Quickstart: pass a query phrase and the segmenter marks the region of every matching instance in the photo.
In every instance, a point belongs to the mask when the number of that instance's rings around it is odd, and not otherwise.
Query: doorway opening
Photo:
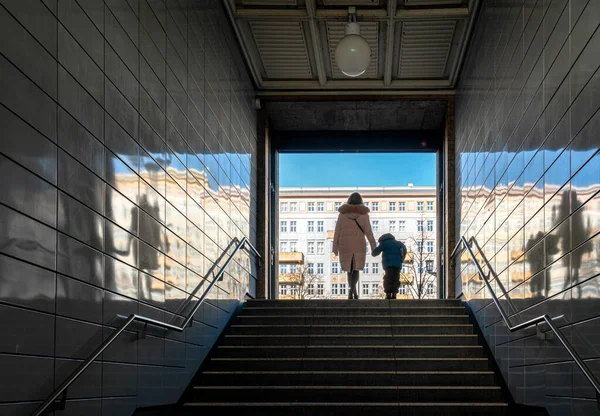
[[[439,153],[432,149],[416,152],[368,152],[364,151],[311,153],[282,148],[276,155],[274,215],[273,233],[276,258],[273,268],[275,286],[274,291],[279,299],[348,299],[350,289],[344,266],[333,252],[335,231],[340,209],[353,191],[360,193],[369,212],[370,225],[376,242],[383,234],[392,234],[395,239],[404,243],[408,250],[400,274],[400,284],[397,299],[431,299],[443,297],[443,276],[440,257],[442,208],[439,189],[440,178]],[[365,266],[361,268],[357,291],[360,299],[384,299],[382,255],[372,257],[370,245],[365,243]]]

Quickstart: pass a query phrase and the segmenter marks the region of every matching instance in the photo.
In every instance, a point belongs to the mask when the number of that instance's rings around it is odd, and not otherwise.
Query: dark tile
[[[56,231],[18,212],[4,206],[0,204],[0,215],[3,225],[0,229],[0,252],[16,257],[49,269],[55,269]]]
[[[63,25],[59,23],[58,30],[58,59],[60,63],[86,90],[93,98],[101,104],[104,100],[104,92],[103,87],[104,77],[101,69],[71,35]]]
[[[103,8],[100,3],[95,1],[93,5],[91,0],[80,2],[73,0],[61,0],[59,3],[59,18],[61,22],[100,68],[104,68],[104,40],[101,32],[103,29]],[[92,17],[97,26],[94,25],[88,16]],[[86,11],[81,8],[80,3],[86,8]],[[86,14],[87,11],[91,11],[93,8],[93,13]]]
[[[58,137],[58,143],[64,150],[97,175],[104,179],[105,166],[104,165],[104,147],[101,141],[97,139],[91,134],[87,130],[65,111],[59,108]],[[107,135],[109,134],[107,128]]]
[[[103,225],[104,221],[103,217],[64,193],[59,192],[58,211],[58,230],[99,250],[104,249],[104,229]]]
[[[138,398],[137,405],[138,407],[158,405],[163,403],[164,392],[163,388],[164,380],[164,371],[162,367],[145,366],[141,365],[138,368]]]
[[[62,274],[82,280],[99,287],[102,287],[104,283],[104,274],[105,266],[103,256],[101,252],[66,235],[58,233],[57,256],[57,271]]]
[[[51,54],[16,20],[4,9],[4,8],[0,8],[0,52],[9,60],[18,67],[41,88],[52,97],[56,98],[57,85],[56,78],[56,62]],[[53,47],[52,53],[55,52]]]
[[[104,116],[104,111],[98,102],[96,102],[90,94],[70,75],[61,67],[59,67],[58,83],[59,91],[58,96],[60,105],[97,138],[102,141],[104,134],[104,130],[103,126]],[[107,95],[106,100],[111,99]]]
[[[166,117],[160,108],[146,92],[143,88],[140,92],[140,114],[156,133],[162,137],[166,137]]]
[[[101,324],[102,320],[103,293],[102,289],[86,284],[65,276],[59,275],[57,279],[56,310],[57,314],[71,318],[78,319]]]
[[[0,305],[0,325],[5,333],[0,341],[0,353],[19,354],[43,356],[54,356],[54,316],[49,314],[31,311],[16,307],[4,305]]]
[[[140,270],[152,275],[161,280],[164,280],[164,272],[165,258],[164,254],[147,244],[140,241],[139,246],[139,262],[138,266]]]
[[[169,340],[165,340],[165,365],[168,366],[181,367],[185,367],[186,362],[185,359],[185,351],[186,347],[184,343],[176,341]]]
[[[101,397],[101,392],[102,368],[100,362],[94,362],[77,378],[69,388],[67,392],[67,399],[85,398],[94,397]],[[55,388],[57,387],[73,373],[83,361],[79,360],[74,360],[56,359],[56,366]],[[74,412],[75,410],[67,404],[68,411]]]
[[[56,286],[56,278],[55,273],[46,270],[32,265],[6,256],[0,255],[0,292],[0,301],[14,305],[22,306],[44,312],[54,312],[54,305]]]
[[[129,200],[123,196],[117,191],[108,186],[106,194],[106,217],[110,219],[114,222],[134,235],[138,235],[138,207]]]
[[[138,341],[138,364],[143,364],[161,366],[165,365],[165,339],[148,335],[144,338]]]
[[[56,141],[56,115],[57,107],[55,102],[36,85],[28,79],[14,66],[6,59],[0,55],[0,71],[3,75],[0,78],[0,102],[17,115],[51,140]]]
[[[104,201],[106,189],[106,185],[100,178],[96,176],[82,164],[63,151],[59,149],[58,154],[58,185],[62,190],[97,212],[101,214],[104,213]]]
[[[138,263],[138,239],[132,234],[114,224],[109,221],[105,221],[105,232],[106,236],[105,245],[105,253],[134,267],[137,267]]]
[[[106,19],[105,23],[106,27],[105,33],[106,39],[136,78],[139,76],[138,55],[138,51],[135,44],[123,29],[114,15],[109,10],[105,15]]]
[[[111,81],[106,80],[105,84],[106,104],[106,110],[120,125],[131,137],[137,137],[139,130],[139,118],[136,109],[126,98]]]
[[[43,3],[33,0],[4,0],[2,3],[8,10],[44,47],[48,51],[53,55],[56,51],[56,19],[48,8],[45,7]]]
[[[165,299],[165,285],[163,281],[141,271],[138,278],[139,280],[139,300],[158,307],[164,307]]]
[[[0,155],[0,176],[6,178],[10,178],[10,180],[4,181],[0,184],[0,202],[9,206],[14,209],[22,212],[52,227],[56,226],[56,206],[57,192],[55,187],[32,173],[23,168],[4,156]]]
[[[122,194],[129,198],[132,202],[137,203],[139,198],[140,191],[139,186],[139,178],[134,171],[111,151],[106,150],[105,154],[106,162],[106,182],[116,189]]]
[[[137,142],[118,124],[116,120],[109,116],[105,120],[106,137],[105,142],[106,147],[109,149],[124,162],[135,172],[139,172],[139,154],[140,150]]]
[[[113,48],[108,45],[106,49],[106,75],[115,85],[133,107],[137,109],[138,107],[138,94],[139,84],[136,78],[117,54]]]
[[[88,323],[67,318],[56,317],[56,357],[72,359],[86,359],[102,342],[102,327],[99,325]]]
[[[137,4],[133,4],[116,0],[107,0],[106,3],[110,12],[114,15],[133,43],[137,46],[139,45],[138,27],[139,23],[136,15],[137,9]]]
[[[0,366],[3,370],[2,388],[0,388],[0,401],[5,402],[24,402],[38,400],[44,400],[53,392],[54,362],[54,358],[28,357],[24,356],[4,355],[0,354]]]
[[[102,416],[129,416],[134,413],[137,406],[136,398],[106,398],[102,400]]]
[[[137,393],[137,369],[135,365],[118,363],[113,363],[105,362],[102,366],[102,390],[104,395],[108,397],[129,396],[135,396]]]
[[[140,59],[140,82],[146,92],[159,107],[161,111],[166,112],[166,87],[163,85],[155,72],[147,62],[146,59]],[[160,54],[156,53],[162,61]]]

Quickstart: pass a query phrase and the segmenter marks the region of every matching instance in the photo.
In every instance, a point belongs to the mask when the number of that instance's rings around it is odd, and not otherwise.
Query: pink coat
[[[370,244],[372,251],[377,246],[374,238],[368,213],[370,212],[369,208],[363,205],[354,205],[344,204],[339,209],[339,214],[336,226],[333,244],[333,253],[339,256],[341,269],[345,271],[350,271],[354,260],[354,270],[363,270],[366,258],[366,252],[365,237]]]

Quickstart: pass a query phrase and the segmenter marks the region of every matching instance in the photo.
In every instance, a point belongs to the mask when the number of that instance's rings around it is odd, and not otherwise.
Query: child
[[[382,235],[379,239],[379,245],[372,252],[372,256],[377,256],[383,252],[383,266],[385,273],[383,280],[384,290],[386,294],[386,299],[395,299],[400,285],[400,271],[407,252],[406,246],[401,242],[396,240],[392,234],[388,233]]]

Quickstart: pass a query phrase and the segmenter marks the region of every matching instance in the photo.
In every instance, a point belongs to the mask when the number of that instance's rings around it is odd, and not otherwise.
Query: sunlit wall
[[[497,276],[492,285],[514,325],[548,312],[595,374],[600,377],[600,235],[600,138],[600,74],[598,70],[600,63],[600,1],[533,1],[484,1],[457,95],[456,129],[457,169],[457,234],[476,238],[491,267]],[[464,253],[457,268],[457,293],[463,293],[469,302],[517,402],[547,407],[551,415],[598,414],[594,391],[556,339],[542,340],[536,338],[534,328],[510,334],[475,269]]]
[[[28,415],[121,321],[118,315],[137,313],[178,325],[194,303],[189,294],[207,279],[207,270],[234,237],[255,238],[256,115],[252,104],[254,91],[220,0],[93,0],[2,0],[0,8],[0,415]],[[238,255],[184,334],[149,328],[146,338],[140,337],[135,327],[128,331],[69,389],[66,410],[55,414],[130,415],[136,407],[176,402],[239,300],[255,290],[254,263],[245,251]]]

